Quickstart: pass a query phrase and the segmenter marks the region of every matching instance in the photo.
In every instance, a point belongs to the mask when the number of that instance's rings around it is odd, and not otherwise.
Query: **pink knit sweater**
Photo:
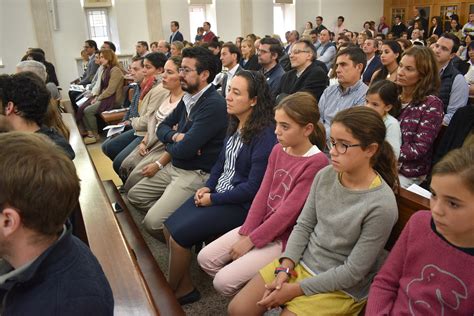
[[[474,315],[474,256],[454,247],[435,233],[431,227],[431,214],[427,211],[419,211],[412,216],[400,236],[400,237],[384,265],[376,277],[371,287],[367,306],[366,315]]]
[[[286,242],[294,225],[303,207],[310,190],[313,180],[317,172],[328,165],[328,160],[324,154],[320,153],[307,157],[297,157],[289,155],[285,152],[280,144],[276,144],[270,155],[266,171],[259,190],[251,206],[246,219],[244,223],[239,230],[239,234],[249,236],[255,246],[260,248],[275,240],[281,240],[283,243],[283,251],[286,245]]]

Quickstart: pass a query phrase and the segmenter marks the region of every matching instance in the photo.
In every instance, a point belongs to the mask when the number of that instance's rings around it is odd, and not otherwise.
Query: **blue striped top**
[[[232,190],[234,187],[232,183],[232,180],[235,174],[235,167],[237,158],[242,148],[243,144],[239,131],[237,131],[229,138],[226,144],[225,161],[224,165],[224,169],[220,177],[219,177],[217,185],[215,189],[216,193],[220,193]]]

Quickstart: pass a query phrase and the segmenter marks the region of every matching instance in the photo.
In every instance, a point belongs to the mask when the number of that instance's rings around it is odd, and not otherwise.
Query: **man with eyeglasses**
[[[179,72],[182,88],[185,92],[184,96],[175,109],[157,128],[157,137],[165,146],[168,158],[156,162],[160,170],[152,177],[146,177],[129,190],[128,197],[130,203],[141,210],[148,211],[144,221],[145,228],[151,235],[160,238],[163,223],[182,203],[195,194],[196,190],[204,186],[209,176],[210,171],[221,151],[226,133],[228,119],[225,100],[216,90],[212,82],[216,74],[217,70],[212,54],[209,50],[202,47],[195,47],[182,50],[183,59]]]
[[[261,71],[265,77],[268,85],[273,96],[275,96],[279,89],[282,76],[286,73],[283,68],[279,63],[279,59],[283,56],[283,50],[280,43],[277,39],[266,37],[261,39],[260,46],[258,50],[257,49],[258,62],[262,67]]]
[[[327,71],[324,64],[314,59],[316,55],[314,47],[308,40],[300,40],[293,45],[290,54],[290,59],[292,70],[284,74],[281,79],[280,88],[278,92],[277,101],[281,100],[285,96],[296,92],[303,91],[309,92],[318,100],[329,83],[327,75]]]
[[[336,56],[336,72],[338,84],[329,86],[323,93],[318,103],[321,120],[325,127],[327,140],[330,136],[330,126],[333,119],[338,112],[347,108],[364,104],[368,87],[362,82],[361,75],[365,68],[367,61],[366,55],[362,49],[357,47],[350,47],[340,51]]]

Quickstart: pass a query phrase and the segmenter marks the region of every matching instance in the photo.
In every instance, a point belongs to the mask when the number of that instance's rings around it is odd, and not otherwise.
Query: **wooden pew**
[[[129,247],[132,251],[147,283],[150,294],[161,315],[178,315],[183,312],[181,307],[177,301],[175,296],[145,241],[120,194],[112,180],[102,181],[111,205],[117,203],[123,211],[114,213],[121,229],[123,235]]]
[[[91,249],[98,259],[108,279],[113,291],[115,303],[114,315],[160,315],[159,308],[154,301],[142,272],[133,253],[127,245],[113,212],[103,186],[80,135],[72,115],[67,113],[62,115],[65,123],[71,131],[70,143],[76,154],[74,161],[81,184],[81,193],[79,199],[79,203],[88,243]],[[183,315],[182,310],[175,313],[164,313],[161,315]]]
[[[429,199],[423,197],[419,195],[405,189],[400,188],[398,193],[396,195],[397,202],[399,214],[399,217],[397,222],[393,228],[389,239],[387,243],[385,248],[389,250],[393,247],[401,232],[411,216],[418,210],[430,210]]]

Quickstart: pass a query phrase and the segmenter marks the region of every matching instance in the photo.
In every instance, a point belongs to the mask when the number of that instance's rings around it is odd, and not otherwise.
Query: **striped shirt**
[[[226,144],[224,168],[222,173],[218,180],[217,185],[215,189],[217,193],[220,193],[232,190],[233,189],[232,180],[234,176],[235,172],[235,166],[237,158],[243,145],[243,143],[239,132],[238,131],[229,138]]]

